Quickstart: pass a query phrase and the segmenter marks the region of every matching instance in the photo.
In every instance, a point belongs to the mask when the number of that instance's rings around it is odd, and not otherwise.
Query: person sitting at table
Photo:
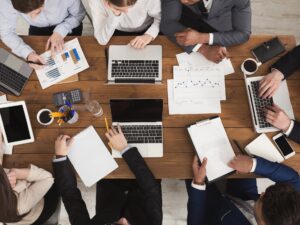
[[[94,35],[100,45],[106,45],[113,35],[125,36],[130,35],[137,36],[130,41],[130,45],[135,48],[143,48],[156,38],[159,33],[159,29],[161,17],[161,0],[88,0],[91,11],[94,29]]]
[[[274,96],[279,87],[282,80],[286,79],[299,69],[300,69],[300,46],[297,47],[277,61],[275,64],[271,66],[271,72],[262,79],[260,83],[259,93],[260,97],[265,98],[270,98]],[[300,122],[292,120],[287,115],[281,108],[276,105],[266,108],[266,121],[275,127],[283,131],[287,137],[300,144]]]
[[[0,152],[0,219],[0,223],[4,223],[8,225],[42,225],[51,217],[56,210],[59,201],[59,197],[55,187],[53,184],[54,182],[53,176],[45,170],[32,165],[28,168],[20,169],[12,168],[14,169],[3,169],[2,165],[3,151],[1,147]],[[0,146],[2,145],[2,139],[1,137]]]
[[[253,172],[257,175],[266,177],[277,183],[267,188],[265,192],[260,195],[258,193],[256,179],[227,179],[226,194],[221,194],[216,185],[214,184],[205,185],[204,182],[206,174],[206,165],[210,162],[205,159],[200,167],[198,160],[196,156],[193,164],[194,180],[186,180],[186,184],[188,195],[188,225],[269,225],[296,225],[300,224],[300,178],[298,172],[285,165],[268,161],[262,158],[250,158],[249,156],[237,155],[228,165],[242,174]]]
[[[123,158],[135,176],[137,180],[115,180],[103,179],[97,183],[96,204],[96,215],[90,219],[86,206],[82,198],[80,191],[77,187],[76,177],[69,161],[66,156],[68,152],[71,141],[69,136],[63,135],[59,136],[55,145],[55,152],[56,158],[53,162],[55,181],[61,195],[72,225],[84,225],[93,224],[102,225],[106,224],[135,225],[162,225],[162,199],[160,182],[156,180],[138,151],[135,147],[128,146],[127,142],[119,126],[118,130],[112,128],[106,135],[109,141],[109,145],[114,149],[121,152]]]
[[[45,46],[45,50],[51,49],[52,55],[55,55],[55,53],[63,50],[65,36],[70,35],[80,36],[82,33],[82,20],[84,19],[86,12],[80,0],[50,0],[52,1],[44,0],[0,0],[0,36],[2,41],[11,49],[14,54],[27,60],[38,63],[45,64],[45,61],[27,44],[16,33],[16,29],[18,16],[21,16],[30,25],[29,30],[29,35],[37,35],[50,36]],[[41,69],[42,66],[34,64],[28,64],[35,69]]]
[[[173,42],[179,45],[188,53],[195,52],[199,52],[205,56],[208,60],[218,63],[228,55],[227,51],[225,47],[241,44],[245,42],[249,39],[251,32],[251,13],[250,0],[166,0],[162,0],[162,12],[161,31]]]

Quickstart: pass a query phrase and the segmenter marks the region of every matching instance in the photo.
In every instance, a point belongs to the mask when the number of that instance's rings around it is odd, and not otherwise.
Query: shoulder
[[[234,6],[240,7],[248,5],[250,6],[250,0],[232,0]]]
[[[11,0],[0,0],[0,11],[10,12],[14,11],[12,12],[17,12],[14,8],[12,4]]]

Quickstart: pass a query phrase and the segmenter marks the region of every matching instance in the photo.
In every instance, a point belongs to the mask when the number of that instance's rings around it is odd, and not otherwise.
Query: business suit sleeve
[[[257,165],[255,170],[254,173],[261,176],[266,177],[277,183],[291,183],[299,192],[300,190],[300,179],[299,175],[296,171],[289,167],[283,164],[271,162],[265,159],[258,157],[257,158]]]
[[[188,202],[187,206],[188,210],[187,225],[205,225],[206,205],[206,195],[207,197],[206,191],[199,190],[192,187],[191,185],[192,181],[190,180],[186,180],[186,185],[188,196]]]
[[[178,0],[162,0],[162,14],[161,23],[160,27],[162,32],[174,43],[178,45],[179,45],[176,40],[175,35],[175,33],[184,31],[187,27],[182,24],[179,22],[182,14],[182,5],[180,1]],[[191,53],[194,47],[195,46],[179,46],[182,48],[188,53]]]
[[[290,52],[288,53],[277,61],[272,67],[271,65],[271,69],[276,69],[282,72],[285,78],[286,79],[298,69],[300,69],[300,45],[299,45]]]
[[[298,121],[294,121],[294,126],[289,136],[287,137],[290,139],[300,144],[300,123]]]
[[[223,32],[218,32],[214,33],[213,44],[227,47],[244,43],[249,40],[251,33],[251,11],[250,0],[235,0],[235,4],[232,10],[232,30]]]
[[[122,155],[124,159],[135,176],[141,192],[144,197],[145,207],[145,212],[151,224],[156,225],[161,225],[163,216],[162,213],[162,202],[161,189],[159,183],[155,179],[152,173],[146,164],[144,160],[136,148],[132,148]]]
[[[90,225],[91,223],[89,215],[87,210],[86,205],[82,198],[80,190],[77,187],[77,181],[71,165],[69,160],[65,160],[60,162],[54,162],[53,167],[55,179],[55,183],[62,197],[66,210],[68,214],[71,225]]]

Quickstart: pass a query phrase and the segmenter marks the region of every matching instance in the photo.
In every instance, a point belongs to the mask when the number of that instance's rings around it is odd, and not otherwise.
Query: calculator
[[[82,102],[83,99],[81,90],[80,89],[76,89],[74,90],[73,90],[65,92],[59,92],[54,94],[53,97],[53,102],[56,107],[59,107],[66,104],[68,102],[72,104],[76,104]]]

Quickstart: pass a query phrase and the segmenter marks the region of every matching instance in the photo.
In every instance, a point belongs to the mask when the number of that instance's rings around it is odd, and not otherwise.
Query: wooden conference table
[[[79,77],[80,81],[68,84],[58,85],[42,90],[36,75],[33,74],[20,97],[9,96],[8,99],[12,101],[25,100],[28,108],[36,141],[33,143],[14,147],[13,155],[5,157],[4,164],[6,168],[17,167],[26,167],[31,163],[46,169],[52,172],[52,158],[54,150],[54,143],[57,136],[63,134],[74,135],[91,124],[96,128],[101,137],[105,140],[105,128],[104,117],[95,118],[88,112],[79,112],[79,121],[73,125],[65,125],[60,127],[55,123],[47,127],[39,125],[36,119],[37,112],[42,108],[56,109],[52,103],[52,93],[79,88],[83,91],[90,89],[91,98],[98,100],[101,104],[110,124],[111,116],[109,104],[109,100],[113,98],[163,98],[164,102],[163,122],[164,128],[164,158],[149,158],[145,159],[156,178],[192,178],[191,164],[194,153],[193,148],[187,133],[186,126],[214,115],[186,115],[170,116],[168,112],[167,79],[172,79],[173,75],[172,69],[173,65],[177,65],[176,54],[183,51],[162,36],[157,38],[153,44],[159,44],[163,46],[163,83],[159,85],[107,85],[107,73],[105,53],[105,47],[99,45],[93,37],[79,37],[80,42],[91,68],[81,73]],[[243,77],[239,67],[245,58],[251,57],[250,49],[273,37],[270,36],[254,36],[247,43],[229,49],[230,56],[236,72],[226,77],[226,84],[227,100],[222,103],[222,111],[220,115],[230,139],[236,139],[242,147],[259,135],[254,132]],[[300,118],[300,71],[289,78],[288,83],[291,98],[296,118]],[[134,178],[123,159],[118,159],[119,168],[108,176],[110,178]],[[47,37],[27,37],[23,39],[39,53],[43,53]],[[297,154],[285,163],[300,172],[300,146],[290,141]],[[294,36],[280,36],[289,51],[295,46],[296,42]],[[113,37],[109,44],[127,44],[132,37]],[[266,74],[271,64],[279,57],[261,66],[257,74]],[[0,48],[4,46],[0,41]],[[275,134],[267,134],[271,137]],[[233,145],[237,153],[237,148]]]

